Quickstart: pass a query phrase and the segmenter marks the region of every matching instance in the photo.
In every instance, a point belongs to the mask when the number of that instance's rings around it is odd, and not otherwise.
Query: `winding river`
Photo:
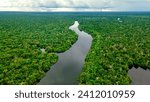
[[[75,22],[71,27],[70,25],[69,29],[75,32],[78,36],[78,40],[74,43],[70,49],[63,53],[58,53],[59,58],[56,64],[54,64],[51,68],[46,74],[46,76],[42,79],[41,80],[38,84],[39,85],[73,85],[78,84],[78,80],[77,80],[80,75],[80,74],[82,71],[82,70],[86,56],[90,48],[92,43],[92,39],[91,35],[90,35],[83,31],[81,31],[78,29],[79,23],[80,22],[76,21]]]

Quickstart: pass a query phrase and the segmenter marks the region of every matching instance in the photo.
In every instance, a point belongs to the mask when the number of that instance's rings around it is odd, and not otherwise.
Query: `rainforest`
[[[132,81],[128,74],[129,70],[134,67],[136,68],[140,67],[149,71],[150,67],[150,12],[44,12],[0,12],[0,85],[34,85],[38,83],[58,60],[59,58],[57,54],[62,53],[68,50],[78,39],[78,35],[74,32],[68,29],[76,20],[80,23],[79,28],[82,31],[84,31],[92,36],[92,45],[85,59],[81,73],[76,80],[78,80],[78,84],[91,85],[126,85],[131,84]]]

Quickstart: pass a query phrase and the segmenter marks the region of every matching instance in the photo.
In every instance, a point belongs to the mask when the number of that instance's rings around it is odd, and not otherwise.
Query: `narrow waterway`
[[[140,68],[134,68],[134,67],[128,71],[128,75],[129,75],[132,81],[132,83],[130,84],[135,85],[150,85],[150,71],[148,68],[147,70]]]
[[[86,56],[90,48],[92,43],[92,39],[91,35],[88,34],[83,31],[80,31],[78,28],[79,24],[78,21],[75,21],[74,25],[70,26],[69,29],[73,31],[78,35],[78,39],[76,43],[74,43],[70,49],[63,53],[60,53],[58,54],[59,58],[57,63],[52,66],[50,70],[46,73],[46,76],[42,79],[41,80],[38,84],[39,85],[73,85],[78,84],[78,80],[77,80],[79,76],[82,71],[82,70]]]

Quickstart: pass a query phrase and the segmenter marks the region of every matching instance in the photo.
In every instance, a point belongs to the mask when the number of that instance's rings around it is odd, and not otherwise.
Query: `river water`
[[[54,64],[51,68],[46,74],[46,76],[42,79],[41,80],[38,84],[39,85],[74,85],[79,83],[78,80],[77,80],[80,75],[80,74],[82,71],[82,70],[86,56],[90,48],[92,43],[92,39],[91,35],[90,35],[83,31],[81,31],[78,29],[79,23],[80,22],[76,21],[75,22],[71,27],[70,25],[69,29],[75,32],[78,36],[78,40],[74,43],[70,49],[63,53],[58,53],[59,58],[56,64]]]
[[[132,80],[132,83],[130,84],[135,85],[150,85],[150,71],[148,68],[147,70],[140,68],[134,68],[134,67],[128,71],[128,74]]]

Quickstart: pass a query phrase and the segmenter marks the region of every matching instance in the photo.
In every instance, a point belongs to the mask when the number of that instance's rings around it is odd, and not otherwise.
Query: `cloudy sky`
[[[0,0],[0,11],[150,11],[150,0]]]

